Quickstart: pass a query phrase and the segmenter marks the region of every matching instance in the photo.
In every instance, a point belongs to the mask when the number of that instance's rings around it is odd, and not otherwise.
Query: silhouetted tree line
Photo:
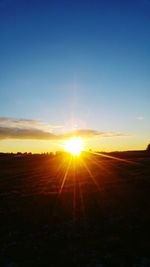
[[[149,143],[146,150],[149,152],[150,152],[150,145]]]

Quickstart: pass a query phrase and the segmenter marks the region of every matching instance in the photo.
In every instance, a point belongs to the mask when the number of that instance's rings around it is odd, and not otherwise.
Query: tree
[[[150,145],[149,143],[146,150],[149,152],[150,152]]]

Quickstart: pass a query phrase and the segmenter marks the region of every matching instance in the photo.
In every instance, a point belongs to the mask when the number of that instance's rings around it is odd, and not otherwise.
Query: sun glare
[[[82,139],[78,137],[73,137],[75,138],[72,138],[68,140],[67,139],[64,143],[64,147],[65,151],[69,152],[70,153],[74,156],[79,156],[84,147],[83,145],[83,141]]]

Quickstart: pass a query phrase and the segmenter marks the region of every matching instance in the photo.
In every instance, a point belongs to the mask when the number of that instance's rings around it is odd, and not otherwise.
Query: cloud
[[[54,134],[47,132],[41,131],[43,130],[33,129],[24,129],[14,128],[0,127],[0,140],[5,139],[35,139],[40,140],[38,139],[45,140],[56,139],[56,136]]]
[[[38,120],[24,119],[15,119],[0,117],[0,127],[5,127],[21,129],[37,129],[39,130],[51,132],[54,129],[61,128],[64,126],[60,125],[52,125]]]
[[[0,117],[0,140],[5,139],[35,139],[40,140],[38,139],[44,140],[57,139],[57,136],[52,132],[55,130],[64,127],[61,125],[52,125],[38,120],[22,119],[15,119]]]
[[[84,137],[82,138],[87,138],[87,139],[99,137],[112,137],[125,136],[125,134],[121,133],[112,132],[108,132],[98,131],[90,129],[82,129],[74,131],[64,134],[64,138],[68,138],[74,136],[74,135]]]
[[[136,119],[140,121],[144,120],[144,117],[142,116],[138,116]]]
[[[34,120],[18,119],[4,118],[0,118],[0,140],[9,139],[18,139],[23,140],[21,139],[40,140],[63,140],[69,138],[73,136],[78,136],[82,137],[86,139],[96,138],[103,137],[111,137],[126,136],[126,135],[122,133],[108,132],[97,131],[92,129],[81,129],[69,132],[62,133],[56,134],[53,130],[64,127],[61,125],[52,125],[39,121]]]

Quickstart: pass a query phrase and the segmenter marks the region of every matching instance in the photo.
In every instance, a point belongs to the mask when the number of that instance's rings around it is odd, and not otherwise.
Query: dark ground
[[[146,267],[150,266],[150,155],[146,152],[127,152],[106,154],[106,156],[118,157],[128,161],[119,161],[116,159],[84,153],[80,159],[71,158],[69,155],[62,154],[54,156],[42,155],[0,155],[0,267],[23,267],[30,266],[34,267],[55,266],[78,267],[84,266],[88,267],[92,266],[99,267],[106,266]]]

